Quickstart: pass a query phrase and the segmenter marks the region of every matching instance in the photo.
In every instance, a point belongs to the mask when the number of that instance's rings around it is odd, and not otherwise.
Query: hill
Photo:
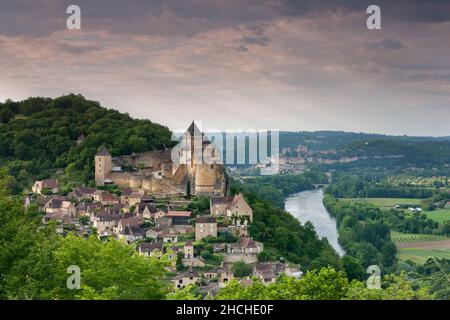
[[[113,155],[128,154],[172,146],[171,133],[168,128],[150,121],[134,119],[127,114],[102,107],[98,102],[87,100],[82,96],[71,94],[54,99],[37,97],[17,102],[8,100],[4,103],[0,103],[0,163],[8,168],[9,174],[15,177],[17,184],[13,189],[17,192],[25,185],[30,184],[30,176],[34,179],[44,178],[52,174],[55,168],[63,169],[72,173],[85,183],[93,179],[93,158],[98,147],[103,144],[108,148]]]

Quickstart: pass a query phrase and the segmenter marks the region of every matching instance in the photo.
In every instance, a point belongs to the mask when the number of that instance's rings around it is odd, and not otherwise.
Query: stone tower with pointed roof
[[[105,184],[105,180],[108,179],[111,173],[112,163],[112,159],[111,155],[107,149],[102,145],[98,150],[97,154],[95,156],[95,180],[97,185],[103,185]]]
[[[224,193],[224,174],[223,165],[220,164],[219,153],[215,147],[198,127],[193,121],[182,137],[182,139],[177,147],[179,159],[177,165],[173,166],[174,176],[179,176],[178,172],[182,172],[186,179],[190,181],[191,187],[194,194],[211,194],[219,190],[220,195]]]

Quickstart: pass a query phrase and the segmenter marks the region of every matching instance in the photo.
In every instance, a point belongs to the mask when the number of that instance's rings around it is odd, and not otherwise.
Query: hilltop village
[[[282,273],[293,276],[300,276],[299,269],[280,262],[259,262],[258,257],[264,248],[264,244],[253,239],[248,228],[253,221],[253,211],[242,194],[227,196],[226,170],[220,160],[219,153],[193,122],[176,147],[167,150],[113,157],[105,146],[100,146],[95,157],[95,187],[79,186],[66,194],[61,193],[58,179],[36,181],[30,194],[25,198],[25,206],[36,202],[44,213],[43,223],[56,222],[58,232],[64,235],[71,232],[83,237],[94,235],[101,239],[113,237],[132,245],[139,254],[159,259],[166,264],[175,290],[196,283],[203,294],[212,296],[232,279],[239,278],[246,283],[251,283],[251,276],[259,277],[266,283],[271,283]]]

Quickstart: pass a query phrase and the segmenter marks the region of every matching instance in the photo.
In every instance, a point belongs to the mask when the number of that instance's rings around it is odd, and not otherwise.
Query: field
[[[401,176],[400,176],[393,176],[388,179],[389,184],[398,185],[414,187],[425,187],[432,188],[441,187],[443,188],[447,186],[448,188],[448,181],[447,177],[442,176],[426,177]]]
[[[365,202],[370,203],[378,207],[383,208],[391,208],[395,205],[398,204],[405,204],[418,205],[422,199],[404,198],[341,198],[341,200],[350,201]]]
[[[409,234],[392,231],[391,234],[392,241],[397,245],[415,242],[434,241],[444,240],[448,239],[448,238],[442,235],[436,235],[414,234]]]
[[[402,249],[398,249],[397,258],[402,261],[410,260],[418,264],[422,264],[426,262],[428,258],[433,257],[450,259],[450,249],[427,249],[407,248]]]
[[[404,198],[340,198],[340,200],[348,201],[365,202],[372,204],[382,209],[386,209],[393,208],[396,204],[403,205],[407,204],[414,205],[418,205],[422,199]],[[439,223],[441,223],[445,221],[450,220],[450,208],[448,209],[443,209],[431,211],[424,211],[425,214],[431,219]],[[407,210],[406,208],[402,210]]]
[[[450,209],[440,209],[442,210],[426,211],[425,213],[428,217],[429,218],[437,222],[441,223],[445,221],[450,220]]]
[[[392,231],[391,236],[393,241],[397,246],[397,258],[402,261],[411,260],[418,264],[422,264],[430,257],[445,258],[450,259],[450,239],[444,236],[438,235],[408,234]]]

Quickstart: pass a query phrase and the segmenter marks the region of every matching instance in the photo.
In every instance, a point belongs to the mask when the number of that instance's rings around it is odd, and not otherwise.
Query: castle
[[[127,187],[146,191],[150,193],[165,195],[186,194],[189,184],[191,194],[199,195],[203,194],[224,196],[226,187],[225,178],[225,170],[220,157],[220,153],[216,148],[198,128],[193,121],[188,129],[181,138],[180,143],[172,149],[144,152],[144,153],[113,157],[104,146],[100,147],[95,157],[95,180],[98,185],[115,184],[123,188]],[[124,168],[132,169],[125,173]]]

